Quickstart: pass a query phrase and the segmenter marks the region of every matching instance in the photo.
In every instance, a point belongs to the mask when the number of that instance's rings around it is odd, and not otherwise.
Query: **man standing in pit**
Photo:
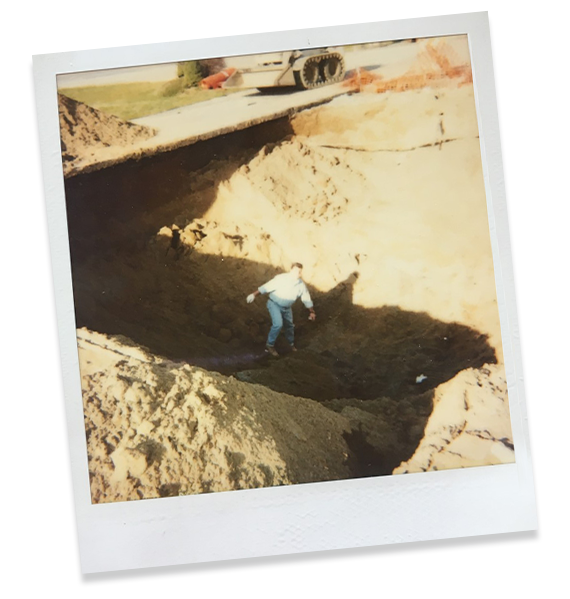
[[[308,289],[301,277],[303,265],[297,262],[292,264],[291,270],[287,273],[279,274],[247,297],[247,303],[252,303],[257,295],[269,294],[267,305],[272,321],[272,325],[267,339],[266,350],[269,354],[275,357],[279,356],[274,346],[281,329],[285,327],[285,336],[291,347],[291,351],[297,351],[294,344],[294,328],[292,312],[292,306],[299,297],[310,312],[308,320],[315,321],[316,315]]]

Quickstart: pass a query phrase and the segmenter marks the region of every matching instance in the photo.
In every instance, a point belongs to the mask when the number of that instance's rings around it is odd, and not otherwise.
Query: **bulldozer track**
[[[335,53],[328,53],[308,58],[300,70],[295,72],[295,76],[296,86],[300,89],[312,89],[341,81],[344,75],[344,61],[342,55]]]

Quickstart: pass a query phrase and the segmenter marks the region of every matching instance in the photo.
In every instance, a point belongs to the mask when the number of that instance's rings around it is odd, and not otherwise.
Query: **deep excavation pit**
[[[381,209],[384,198],[374,195],[374,156],[364,156],[358,169],[348,149],[314,148],[298,137],[288,118],[280,120],[154,157],[67,179],[66,193],[77,326],[126,339],[172,361],[191,364],[291,395],[315,400],[334,411],[353,414],[355,424],[346,439],[355,456],[351,465],[352,476],[386,475],[415,452],[432,409],[433,389],[463,370],[497,362],[487,335],[470,326],[390,303],[364,306],[356,302],[354,293],[378,276],[371,249],[382,244],[374,231],[369,242],[350,224],[348,236],[354,236],[354,252],[346,252],[332,240],[330,248],[320,248],[317,236],[304,274],[315,304],[318,321],[310,323],[300,302],[294,308],[298,353],[290,354],[281,338],[276,348],[284,355],[278,360],[268,358],[263,349],[270,321],[263,298],[248,306],[244,297],[286,267],[292,257],[303,257],[282,242],[307,224],[335,235],[350,218],[351,206],[365,198],[373,211]],[[271,207],[252,208],[251,202],[241,206],[243,221],[237,219],[228,197],[240,201],[250,193],[267,199]],[[298,163],[299,171],[291,177],[310,181],[308,191],[291,190],[291,182],[278,167],[280,158],[284,169]],[[243,182],[270,160],[266,176],[247,187]],[[380,453],[369,443],[370,435],[384,438],[384,450]],[[332,183],[327,171],[340,174]],[[298,204],[287,204],[292,193]]]

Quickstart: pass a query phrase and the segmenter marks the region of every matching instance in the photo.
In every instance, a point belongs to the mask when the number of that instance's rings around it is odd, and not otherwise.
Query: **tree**
[[[224,58],[214,58],[210,59],[205,59],[198,61],[204,77],[216,74],[224,69],[226,65]]]
[[[182,79],[184,83],[184,87],[193,87],[197,86],[203,77],[201,66],[198,61],[186,61],[178,63],[177,70],[178,77]]]
[[[213,59],[206,59],[195,61],[186,61],[178,63],[177,72],[179,78],[183,80],[183,87],[196,87],[203,78],[220,72],[225,66],[225,61],[221,58],[215,58]]]

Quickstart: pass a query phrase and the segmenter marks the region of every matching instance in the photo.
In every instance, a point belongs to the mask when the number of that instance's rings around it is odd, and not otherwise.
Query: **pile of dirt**
[[[161,360],[137,348],[99,334],[81,330],[78,335],[92,498],[95,503],[270,486],[349,478],[356,459],[344,437],[350,432],[350,424],[346,418],[309,400],[288,396],[186,365]]]
[[[97,150],[114,146],[128,146],[155,136],[157,131],[121,119],[113,115],[107,114],[61,94],[58,94],[59,117],[62,153],[64,175],[71,173],[76,166],[89,157],[94,155]]]
[[[497,366],[488,366],[477,370],[468,369],[437,389],[434,399],[434,411],[427,424],[423,438],[413,457],[399,466],[393,473],[403,473],[515,462],[515,456],[509,417],[506,380],[504,370]]]
[[[434,391],[399,401],[387,397],[366,401],[352,398],[318,402],[277,392],[179,362],[166,361],[122,340],[81,329],[78,337],[92,502],[101,503],[332,480],[471,465],[513,462],[512,441],[503,425],[507,389],[497,368],[462,373],[436,390],[433,414]],[[498,420],[490,425],[486,417],[490,404],[497,412]],[[428,421],[427,433],[416,454],[412,457]]]

